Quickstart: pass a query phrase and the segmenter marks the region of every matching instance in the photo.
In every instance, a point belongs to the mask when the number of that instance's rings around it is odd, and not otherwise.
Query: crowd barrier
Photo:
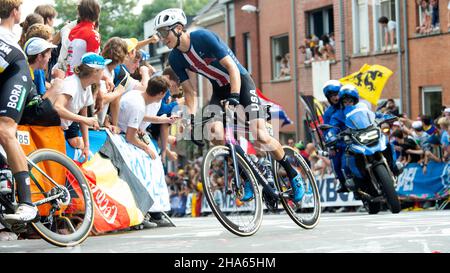
[[[355,199],[353,193],[345,194],[336,192],[336,185],[334,181],[335,180],[334,176],[330,175],[326,175],[322,178],[320,177],[316,177],[317,182],[321,200],[321,207],[331,207],[354,206],[361,206],[362,202]],[[221,210],[226,212],[237,211],[244,211],[253,209],[246,204],[238,206],[222,191],[217,191],[214,196],[217,203],[221,205]],[[208,213],[212,211],[208,204],[204,197],[202,205],[202,212]],[[312,207],[312,202],[310,206],[309,204],[312,196],[312,194],[307,194],[304,200],[306,203],[303,207]],[[280,203],[279,205],[279,209],[283,209]]]
[[[416,163],[411,163],[407,165],[401,175],[399,176],[396,190],[401,200],[436,200],[449,198],[450,194],[450,163],[443,163],[429,162],[426,174],[424,174],[420,165]],[[362,206],[362,202],[355,199],[353,193],[345,194],[336,192],[336,185],[334,176],[330,175],[326,175],[322,178],[316,177],[321,198],[321,207],[328,207]],[[237,207],[235,203],[223,192],[217,191],[215,194],[215,199],[221,206],[222,211],[228,212],[235,211],[243,211],[253,209],[245,205]],[[212,212],[205,198],[204,197],[202,205],[202,212]],[[307,195],[305,207],[308,207],[308,200],[310,199]],[[282,208],[280,204],[279,208]]]
[[[141,223],[147,211],[170,211],[170,202],[162,164],[160,158],[153,160],[142,150],[126,142],[124,135],[115,135],[107,131],[89,131],[90,147],[90,154],[89,159],[82,167],[93,192],[96,209],[94,228],[97,233],[127,228]],[[398,179],[397,191],[401,199],[426,200],[432,200],[448,198],[450,194],[450,163],[429,162],[426,174],[422,173],[422,167],[417,164],[408,164]],[[67,154],[71,159],[80,160],[81,151],[72,149],[65,141],[63,133],[59,126],[51,127],[31,126],[19,126],[17,135],[23,149],[28,154],[38,148],[51,148]],[[348,194],[336,193],[335,177],[331,175],[327,175],[322,178],[317,177],[322,207],[362,206],[361,201],[355,200],[352,193]],[[223,211],[248,210],[245,204],[237,208],[235,203],[222,192],[218,191],[215,195],[216,200],[221,204]],[[211,211],[204,197],[200,208],[202,213]],[[157,145],[155,141],[150,147],[157,153]]]
[[[423,173],[423,169],[418,163],[411,163],[406,165],[398,180],[397,189],[398,194],[401,199],[414,200],[435,200],[448,198],[450,193],[450,163],[438,163],[432,161],[428,163],[426,173]]]
[[[133,145],[127,143],[123,135],[115,135],[107,131],[89,131],[90,151],[89,160],[81,166],[93,192],[95,208],[94,230],[97,234],[122,229],[141,224],[147,211],[157,212],[170,210],[169,196],[165,179],[162,163],[159,157],[153,160],[144,152]],[[21,145],[26,154],[38,148],[52,148],[64,153],[76,161],[80,159],[81,151],[73,149],[65,143],[63,131],[58,127],[19,126],[18,133]],[[157,144],[150,145],[157,155]]]

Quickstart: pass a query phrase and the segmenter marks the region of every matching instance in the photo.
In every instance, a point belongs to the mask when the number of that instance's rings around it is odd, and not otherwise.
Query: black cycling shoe
[[[340,183],[339,184],[337,187],[336,192],[339,193],[348,193],[349,191],[349,189],[344,185],[346,184]]]

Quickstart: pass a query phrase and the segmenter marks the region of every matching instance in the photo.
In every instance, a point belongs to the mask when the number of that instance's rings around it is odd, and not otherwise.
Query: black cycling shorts
[[[9,117],[17,123],[20,121],[24,109],[27,102],[27,98],[29,94],[33,84],[28,65],[26,59],[17,60],[9,64],[6,70],[0,74],[0,116],[4,116]]]
[[[265,118],[266,116],[262,107],[258,96],[256,92],[256,87],[250,75],[241,75],[240,104],[244,107],[248,116],[249,120],[252,120],[260,118]],[[222,107],[221,101],[227,99],[231,93],[231,85],[225,85],[225,86],[213,88],[213,94],[210,101],[209,105],[216,105]]]

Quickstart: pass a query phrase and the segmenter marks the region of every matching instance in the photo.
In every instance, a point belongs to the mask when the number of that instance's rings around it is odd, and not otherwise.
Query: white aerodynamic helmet
[[[167,9],[160,12],[155,18],[154,25],[154,29],[157,30],[163,27],[169,27],[174,25],[178,23],[183,25],[183,26],[187,24],[187,19],[185,14],[182,9],[176,8],[170,8],[172,9]]]

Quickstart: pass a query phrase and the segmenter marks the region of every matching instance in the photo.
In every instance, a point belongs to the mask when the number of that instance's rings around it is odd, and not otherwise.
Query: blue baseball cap
[[[87,52],[89,53],[86,53],[82,56],[81,61],[82,63],[87,65],[90,67],[97,69],[104,69],[106,65],[110,64],[113,61],[110,59],[105,59],[101,56],[97,54],[91,52]]]

